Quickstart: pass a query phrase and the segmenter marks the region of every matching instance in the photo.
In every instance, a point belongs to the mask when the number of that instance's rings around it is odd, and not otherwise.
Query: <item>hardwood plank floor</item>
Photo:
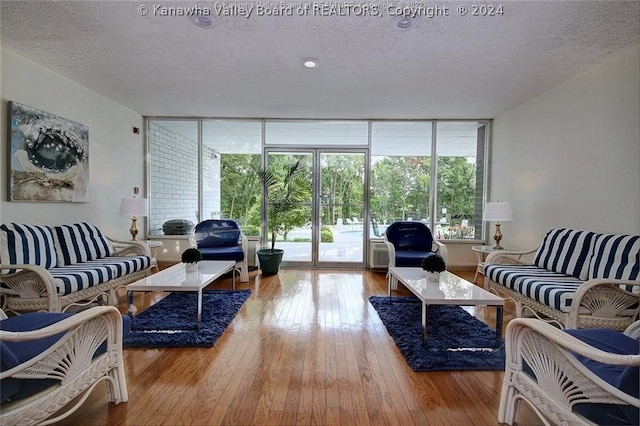
[[[366,271],[306,270],[283,270],[276,276],[262,277],[257,270],[250,273],[250,282],[237,285],[237,289],[250,288],[254,292],[213,348],[124,349],[124,357],[130,401],[116,405],[106,403],[106,386],[99,386],[80,409],[61,424],[78,425],[398,425],[496,425],[503,372],[472,371],[415,373],[409,368],[368,300],[369,296],[387,294],[385,273]],[[495,320],[495,308],[465,308],[492,326]],[[134,301],[141,310],[160,299],[162,295],[140,294]],[[542,423],[523,405],[519,425],[538,425]],[[231,277],[225,277],[214,283],[211,288],[231,289]],[[513,306],[508,302],[505,307],[505,325],[513,316]],[[120,299],[121,312],[127,311],[124,293]],[[467,280],[473,279],[473,272],[459,272]],[[409,294],[402,287],[398,294]]]

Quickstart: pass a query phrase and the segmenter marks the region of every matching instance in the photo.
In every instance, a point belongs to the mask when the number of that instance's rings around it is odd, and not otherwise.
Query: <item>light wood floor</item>
[[[253,293],[214,348],[125,349],[124,356],[130,401],[116,405],[106,403],[106,386],[97,388],[83,406],[64,422],[70,425],[300,425],[496,425],[503,372],[470,371],[415,373],[407,365],[368,300],[369,296],[386,294],[386,274],[368,271],[300,270],[281,270],[277,276],[263,277],[256,271],[250,273],[250,282],[237,285],[238,289],[251,288]],[[467,308],[478,317],[493,326],[495,309]],[[537,425],[541,423],[524,407],[519,425]],[[135,303],[143,308],[162,296],[140,296]],[[224,278],[212,284],[212,288],[231,288],[231,278]],[[509,302],[505,307],[505,324],[512,318],[513,306]],[[459,274],[471,281],[473,272]],[[120,309],[125,312],[125,298],[123,293]]]

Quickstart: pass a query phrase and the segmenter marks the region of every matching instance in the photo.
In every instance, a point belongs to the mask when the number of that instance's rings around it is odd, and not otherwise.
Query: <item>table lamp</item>
[[[484,221],[495,221],[496,230],[493,238],[496,243],[493,247],[494,249],[499,250],[504,248],[500,245],[503,235],[500,229],[502,221],[513,221],[512,209],[509,202],[488,202],[485,204],[484,215]]]
[[[137,222],[137,217],[143,217],[148,215],[148,208],[147,199],[137,197],[139,191],[137,187],[134,187],[134,196],[130,198],[122,197],[120,208],[120,216],[130,216],[132,220],[132,224],[129,231],[132,236],[132,241],[135,241],[138,233]]]

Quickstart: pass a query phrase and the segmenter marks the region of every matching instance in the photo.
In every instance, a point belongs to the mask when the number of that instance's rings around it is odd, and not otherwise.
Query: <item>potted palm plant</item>
[[[256,250],[263,275],[273,275],[278,273],[284,250],[275,248],[276,239],[279,234],[283,234],[286,230],[286,215],[300,203],[306,199],[308,182],[305,178],[301,159],[285,167],[283,176],[270,169],[263,169],[258,172],[267,198],[267,217],[268,225],[271,231],[271,243],[269,248]]]

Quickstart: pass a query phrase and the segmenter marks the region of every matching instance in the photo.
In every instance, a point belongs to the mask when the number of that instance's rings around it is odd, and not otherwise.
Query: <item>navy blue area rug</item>
[[[196,329],[195,313],[196,309],[196,293],[172,293],[136,316],[132,318],[131,331],[122,344],[125,348],[154,347],[207,347],[214,346],[217,340],[233,320],[240,308],[251,294],[251,290],[203,290],[203,298],[200,330]],[[165,332],[164,330],[179,330],[179,332]],[[159,333],[153,330],[163,330]]]
[[[415,371],[488,370],[504,370],[505,361],[504,340],[499,348],[495,348],[496,338],[495,330],[458,306],[430,306],[427,319],[428,325],[427,341],[424,341],[421,320],[421,303],[416,297],[393,297],[371,296],[370,301],[408,364]]]

